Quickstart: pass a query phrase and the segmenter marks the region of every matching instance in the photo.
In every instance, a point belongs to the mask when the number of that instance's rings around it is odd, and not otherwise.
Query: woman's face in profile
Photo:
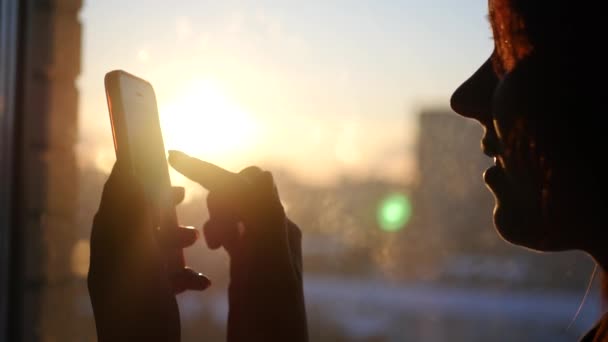
[[[509,0],[489,0],[489,6],[495,44],[495,49],[491,57],[466,81],[454,93],[451,100],[452,108],[461,115],[475,119],[481,123],[485,131],[482,141],[484,153],[495,160],[495,165],[484,172],[484,179],[495,198],[494,223],[502,238],[515,244],[539,250],[560,250],[576,248],[576,234],[569,224],[572,220],[569,213],[563,209],[569,207],[566,203],[571,200],[559,189],[554,186],[558,182],[568,182],[564,175],[564,163],[559,161],[557,149],[568,134],[562,131],[563,125],[549,123],[566,114],[555,101],[563,95],[555,85],[559,83],[548,52],[540,49],[534,49],[526,37],[516,13],[508,8]]]

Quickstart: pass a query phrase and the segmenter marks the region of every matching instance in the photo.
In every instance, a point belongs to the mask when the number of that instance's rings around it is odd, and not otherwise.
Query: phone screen
[[[118,157],[124,160],[131,168],[133,173],[143,187],[154,222],[159,228],[174,228],[177,224],[176,213],[172,202],[171,185],[170,179],[154,90],[148,82],[124,72],[112,72],[112,88],[108,92],[117,152]],[[116,100],[120,103],[111,103]]]

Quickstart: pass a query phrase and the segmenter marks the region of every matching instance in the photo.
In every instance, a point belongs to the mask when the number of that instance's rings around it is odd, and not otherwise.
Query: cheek
[[[544,126],[539,120],[538,104],[529,101],[530,97],[525,87],[520,87],[514,79],[504,79],[496,90],[493,103],[494,127],[501,146],[501,151],[498,156],[507,172],[514,181],[515,185],[532,188],[528,191],[539,191],[546,175],[547,170],[546,159],[546,154],[543,150],[543,132],[539,129]]]
[[[528,119],[524,117],[510,117],[494,120],[495,126],[501,147],[501,152],[498,157],[501,161],[503,166],[509,175],[514,178],[529,183],[539,183],[544,179],[547,169],[545,153],[543,152],[539,143],[537,131]]]

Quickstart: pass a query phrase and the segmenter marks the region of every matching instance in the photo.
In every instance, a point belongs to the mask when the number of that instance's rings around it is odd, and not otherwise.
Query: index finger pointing
[[[169,151],[169,156],[168,160],[170,165],[179,172],[188,178],[198,183],[206,189],[211,191],[224,189],[236,186],[240,186],[243,181],[238,175],[215,165],[198,159],[179,151]]]

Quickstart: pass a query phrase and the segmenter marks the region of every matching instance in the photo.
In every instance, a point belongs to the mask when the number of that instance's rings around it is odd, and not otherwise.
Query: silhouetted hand
[[[176,274],[169,274],[166,265],[169,253],[193,244],[198,238],[198,232],[191,228],[181,227],[161,232],[152,225],[143,191],[138,182],[127,170],[121,170],[117,163],[104,187],[99,209],[94,219],[91,237],[91,251],[88,286],[94,313],[98,337],[98,341],[180,341],[180,319],[175,294],[188,289],[203,290],[211,284],[207,278],[186,268]],[[173,188],[174,204],[181,202],[184,196],[184,188]]]
[[[207,245],[214,250],[223,246],[230,256],[230,269],[228,341],[307,341],[307,327],[302,278],[301,233],[298,227],[287,219],[271,174],[256,167],[249,167],[236,174],[176,151],[170,151],[169,162],[178,171],[209,190],[207,201],[210,217],[203,229]]]

